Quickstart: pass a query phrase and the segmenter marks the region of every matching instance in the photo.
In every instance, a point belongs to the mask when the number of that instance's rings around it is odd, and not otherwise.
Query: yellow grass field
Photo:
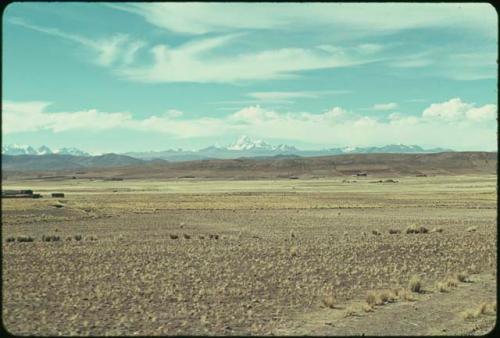
[[[331,179],[239,181],[189,180],[137,180],[107,181],[91,179],[4,181],[2,189],[32,189],[45,197],[38,199],[2,199],[3,321],[7,330],[17,335],[246,335],[425,334],[480,334],[490,331],[495,322],[496,307],[497,175],[462,176],[398,177],[395,183],[379,183],[376,177],[354,177]],[[420,292],[412,292],[409,283],[412,277],[418,278]],[[50,198],[50,192],[65,192],[65,198]],[[412,227],[427,232],[410,233]],[[472,311],[473,315],[462,317],[463,311]],[[18,241],[30,237],[32,242]]]

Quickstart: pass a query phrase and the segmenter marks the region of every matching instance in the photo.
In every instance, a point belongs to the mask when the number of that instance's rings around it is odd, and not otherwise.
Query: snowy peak
[[[265,149],[271,149],[272,146],[261,140],[253,140],[253,139],[245,135],[240,137],[237,141],[227,147],[228,150],[233,150],[240,151],[244,150]]]
[[[10,144],[11,145],[2,146],[2,154],[9,155],[38,155],[61,154],[79,156],[89,156],[90,154],[76,148],[62,148],[58,150],[51,150],[48,146],[43,145],[36,149],[33,147],[28,145]]]
[[[282,144],[275,146],[265,142],[261,140],[255,140],[245,135],[240,137],[237,141],[230,145],[225,149],[229,150],[238,151],[259,150],[278,151],[278,152],[291,151],[296,151],[297,149],[295,147]]]

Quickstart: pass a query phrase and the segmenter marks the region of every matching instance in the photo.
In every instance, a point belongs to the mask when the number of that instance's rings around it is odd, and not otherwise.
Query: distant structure
[[[355,175],[358,177],[362,176],[366,177],[367,175],[367,173],[365,172],[360,172]]]
[[[63,198],[65,197],[64,193],[53,193],[50,195],[54,198]]]
[[[35,194],[34,195],[33,190],[2,190],[1,198],[39,198],[42,196],[39,194]]]

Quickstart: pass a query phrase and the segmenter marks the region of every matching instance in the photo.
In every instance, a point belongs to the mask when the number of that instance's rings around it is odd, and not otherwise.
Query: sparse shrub
[[[469,281],[469,280],[468,276],[469,277],[466,272],[461,272],[457,274],[456,277],[457,280],[464,283]]]
[[[335,307],[336,301],[335,296],[331,293],[329,294],[324,296],[322,300],[323,304],[324,305],[329,308],[333,309]]]
[[[75,241],[81,241],[82,239],[82,235],[75,235],[74,237]]]
[[[477,318],[479,314],[477,313],[479,312],[471,310],[468,310],[464,311],[460,314],[463,319],[466,320]]]
[[[16,238],[14,237],[7,237],[6,240],[6,242],[10,243],[11,242],[15,242]]]
[[[468,272],[471,274],[478,274],[480,271],[478,267],[474,264],[471,264],[468,269]]]
[[[437,290],[440,292],[449,292],[449,290],[446,282],[438,282],[436,286],[437,286]]]
[[[399,299],[409,301],[415,301],[417,300],[411,293],[406,290],[401,290],[398,295]]]
[[[366,303],[372,307],[377,304],[377,295],[374,291],[370,291],[367,295],[366,299]]]
[[[473,232],[477,231],[477,227],[476,226],[472,226],[468,228],[465,230],[468,232]]]
[[[35,239],[30,236],[18,236],[17,238],[17,242],[33,242],[34,240]]]
[[[218,240],[219,239],[219,235],[217,234],[210,234],[209,237],[210,239],[214,239]]]
[[[190,239],[191,237],[191,236],[187,234],[183,234],[184,239]]]
[[[203,235],[199,235],[199,239],[203,239],[206,237]]]
[[[358,313],[357,309],[353,306],[352,305],[347,307],[344,313],[344,317],[349,317],[357,315]]]
[[[413,292],[418,293],[422,292],[422,282],[419,276],[415,275],[413,275],[410,280],[409,283],[409,290]]]
[[[423,226],[419,226],[415,224],[413,224],[407,228],[406,231],[407,234],[415,234],[424,233],[428,233],[428,229],[427,228]]]
[[[363,304],[362,309],[365,312],[373,312],[373,307],[368,304]]]
[[[71,241],[72,239],[71,235],[70,237],[69,235],[67,238],[66,236],[66,241]]]
[[[446,281],[446,285],[448,288],[453,287],[457,287],[458,285],[455,279],[451,277],[449,277]]]
[[[377,236],[382,234],[377,230],[375,229],[376,230],[372,230],[372,234]]]
[[[169,235],[170,239],[178,239],[179,236],[174,234],[171,234]]]
[[[59,241],[61,240],[60,236],[53,235],[47,236],[43,235],[42,237],[42,241],[49,242],[54,242]]]
[[[401,230],[397,229],[389,229],[389,234],[397,234],[401,233]]]

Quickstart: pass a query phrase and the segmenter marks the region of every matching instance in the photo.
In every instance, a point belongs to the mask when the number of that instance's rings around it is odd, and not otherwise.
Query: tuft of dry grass
[[[479,269],[475,264],[471,264],[468,269],[468,273],[471,274],[479,274],[480,270]]]
[[[82,235],[75,235],[74,237],[75,241],[81,241],[82,239]]]
[[[184,233],[183,235],[184,239],[189,239],[192,237],[189,235]]]
[[[14,237],[8,237],[6,238],[6,242],[9,242],[7,243],[11,242],[15,242],[16,238]]]
[[[431,233],[441,233],[443,232],[443,228],[439,227],[435,227],[437,228],[433,228],[431,231]]]
[[[170,239],[177,239],[180,237],[178,235],[174,234],[169,234]]]
[[[42,241],[47,242],[53,242],[60,241],[60,236],[50,235],[48,236],[42,235]]]
[[[465,320],[467,320],[477,318],[479,315],[477,311],[473,310],[467,310],[462,312],[461,311],[460,316]]]
[[[446,282],[446,286],[449,288],[453,287],[457,287],[458,285],[456,279],[452,277],[448,277],[448,279],[444,282]]]
[[[464,271],[462,272],[457,273],[456,278],[459,281],[463,283],[468,282],[469,282],[469,278],[468,274]]]
[[[332,293],[325,295],[322,299],[322,304],[329,308],[334,309],[336,304],[336,299],[334,294]]]
[[[444,292],[442,293],[449,292],[449,288],[447,284],[447,282],[438,282],[436,286],[436,287],[439,292]]]
[[[409,286],[408,287],[410,291],[417,293],[419,293],[423,291],[422,288],[422,282],[419,276],[415,275],[413,275],[410,280],[409,282]]]
[[[415,224],[411,224],[406,230],[406,234],[418,234],[423,233],[421,234],[428,233],[429,231],[426,227],[422,226],[419,226]]]
[[[372,234],[377,236],[382,234],[381,233],[381,232],[375,229],[376,230],[372,230]]]
[[[344,313],[344,317],[349,317],[358,315],[358,309],[352,305],[351,305],[347,307]]]
[[[366,303],[370,306],[372,307],[377,304],[377,300],[378,300],[377,294],[373,291],[369,291],[366,298]]]
[[[362,310],[365,312],[372,312],[374,311],[373,306],[371,306],[368,304],[363,304],[362,306]]]
[[[468,228],[465,230],[468,232],[473,232],[477,231],[477,227],[476,226],[472,226]]]
[[[35,239],[30,236],[18,236],[17,238],[17,242],[33,242],[34,240]]]
[[[298,254],[298,247],[294,245],[294,247],[293,245],[290,249],[290,256],[292,257],[296,257]]]
[[[389,234],[400,234],[401,232],[401,230],[399,229],[389,229]]]

